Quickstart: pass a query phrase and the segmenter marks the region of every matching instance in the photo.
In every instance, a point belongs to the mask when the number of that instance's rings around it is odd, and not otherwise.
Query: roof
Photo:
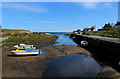
[[[115,25],[115,26],[120,25],[120,22],[117,22]]]
[[[106,24],[105,24],[103,28],[104,29],[112,28],[112,25],[111,27],[110,23]]]

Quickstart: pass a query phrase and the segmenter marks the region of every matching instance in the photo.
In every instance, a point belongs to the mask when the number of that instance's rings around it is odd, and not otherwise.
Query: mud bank
[[[51,59],[55,57],[63,56],[73,54],[81,54],[92,55],[89,52],[82,48],[76,47],[78,46],[70,45],[64,45],[60,46],[53,46],[43,49],[45,50],[42,50],[48,54],[43,55],[33,56],[8,56],[8,54],[10,51],[8,49],[4,48],[3,51],[3,60],[2,64],[3,68],[3,77],[42,77],[42,76],[41,72],[42,73],[46,67],[45,65],[45,61]]]
[[[41,74],[39,74],[43,71],[44,67],[44,62],[46,59],[47,58],[43,55],[33,56],[11,56],[10,53],[11,50],[14,45],[15,44],[11,44],[11,42],[17,44],[18,40],[17,43],[15,39],[11,41],[10,39],[8,40],[6,40],[4,45],[2,47],[2,77],[41,77]],[[57,38],[56,36],[52,36],[51,34],[51,36],[45,35],[43,37],[43,35],[40,37],[36,36],[36,38],[39,38],[35,40],[35,38],[31,37],[29,38],[31,38],[28,42],[27,40],[25,41],[27,45],[28,44],[34,44],[37,48],[41,49],[40,48],[54,44]],[[23,39],[19,40],[22,41],[22,40]]]
[[[112,67],[108,66],[104,66],[103,68],[98,75],[97,78],[101,78],[114,79],[119,79],[120,77],[120,73],[113,69]]]
[[[85,54],[91,56],[91,54],[89,52],[82,48],[78,47],[74,45],[62,45],[58,46],[54,46],[44,49],[44,50],[47,54],[46,53],[46,58],[47,56],[49,60],[50,59],[56,57],[68,55],[73,54]]]

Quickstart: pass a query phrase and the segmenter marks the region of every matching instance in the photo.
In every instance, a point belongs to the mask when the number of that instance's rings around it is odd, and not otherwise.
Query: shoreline
[[[43,49],[44,52],[48,54],[43,55],[33,56],[8,56],[9,53],[11,48],[5,48],[4,46],[3,51],[3,59],[2,57],[3,61],[2,63],[3,69],[3,77],[42,77],[42,72],[44,72],[45,67],[46,69],[45,61],[53,59],[53,58],[67,55],[74,54],[83,54],[87,55],[92,56],[88,51],[83,48],[78,47],[74,45],[65,45],[53,46],[48,46],[50,45],[54,44],[57,38],[56,37],[52,37],[49,39],[42,39],[42,41],[38,41],[42,43],[37,45],[39,46],[38,47]],[[110,73],[110,71],[114,73],[113,74],[117,72],[111,71],[111,67],[109,68],[103,67],[103,68],[99,73],[97,77],[103,77],[104,75],[102,74],[106,74],[105,77],[106,75],[107,77],[107,73],[103,73],[105,70],[106,68]],[[46,47],[47,45],[48,47],[46,48],[42,48],[44,47]],[[109,74],[108,77],[110,76]]]
[[[78,47],[75,45],[59,45],[57,46],[52,46],[45,49],[43,51],[47,53],[46,56],[48,59],[52,59],[53,58],[67,55],[74,54],[84,54],[90,56],[92,55],[86,50],[82,48]]]
[[[48,54],[43,55],[33,56],[7,56],[7,53],[6,52],[2,52],[4,53],[3,56],[3,77],[42,77],[42,73],[46,67],[44,64],[45,64],[45,61],[52,59],[56,57],[57,57],[73,54],[83,54],[90,55],[89,52],[88,52],[82,48],[78,48],[77,46],[71,45],[72,46],[68,45],[62,46],[62,45],[60,46],[52,46],[44,49],[43,51],[47,53]],[[64,51],[61,51],[62,50]]]
[[[8,56],[8,52],[9,52],[8,48],[3,48],[3,53],[2,51],[3,55],[3,77],[42,77],[42,73],[46,67],[44,64],[45,64],[45,61],[52,59],[56,57],[57,57],[73,54],[81,54],[92,55],[89,52],[82,48],[80,48],[74,45],[63,45],[59,46],[51,46],[47,48],[46,47],[43,51],[48,54],[43,55],[33,56]]]
[[[12,40],[12,41],[10,40],[14,38],[14,37],[5,41],[5,43],[2,47],[2,77],[41,77],[41,74],[38,74],[43,71],[44,67],[44,62],[46,59],[44,55],[32,56],[10,56],[9,53],[10,55],[10,50],[12,49],[14,45],[13,45],[14,43],[17,44],[16,40]],[[25,41],[28,43],[27,44],[32,44],[33,43],[36,47],[40,49],[40,48],[45,47],[50,45],[55,44],[56,39],[58,38],[57,36],[44,34],[45,35],[39,35],[42,37],[37,36],[33,39],[38,38],[38,40],[33,40],[32,41],[33,37],[29,37],[25,36],[28,38],[29,38],[28,40],[30,39],[30,43],[29,42],[29,41]],[[13,44],[10,43],[12,42]],[[20,38],[22,38],[21,36]]]
[[[19,40],[17,39],[15,38],[17,38],[21,39],[20,41],[20,43],[22,39],[23,41],[22,37],[14,37],[9,39],[5,41],[3,46],[2,47],[2,70],[3,68],[2,75],[4,77],[42,77],[42,73],[44,70],[46,66],[44,65],[46,61],[55,57],[63,56],[71,54],[83,53],[84,55],[85,50],[81,48],[77,49],[79,48],[76,46],[65,45],[59,46],[51,46],[53,43],[54,45],[58,37],[53,35],[45,34],[44,33],[44,37],[42,34],[42,38],[41,36],[40,40],[35,40],[34,42],[33,38],[33,37],[24,36],[23,38],[30,38],[26,40],[32,39],[31,38],[33,39],[29,41],[31,42],[26,41],[28,45],[29,44],[33,44],[32,43],[37,47],[43,49],[44,52],[48,54],[43,55],[31,56],[10,56],[9,53],[10,55],[10,50],[13,48],[14,44],[17,44]],[[37,39],[38,37],[39,39],[38,35],[37,38],[35,36],[34,40],[35,38]],[[11,39],[15,39],[16,40],[11,40]],[[88,52],[85,53],[88,54]],[[45,48],[46,47],[48,48]],[[62,50],[64,51],[61,51]]]
[[[103,69],[98,73],[97,78],[101,78],[114,79],[119,79],[120,77],[120,73],[113,69],[112,67],[108,66],[103,66]]]

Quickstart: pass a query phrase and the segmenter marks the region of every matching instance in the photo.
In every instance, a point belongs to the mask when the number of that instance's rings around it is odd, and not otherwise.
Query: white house
[[[120,30],[120,22],[118,22],[114,25],[113,29],[114,28],[118,30]]]

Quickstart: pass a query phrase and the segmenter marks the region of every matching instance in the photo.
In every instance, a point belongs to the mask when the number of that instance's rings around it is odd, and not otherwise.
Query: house
[[[113,29],[114,28],[118,30],[120,30],[120,22],[118,22],[114,25]]]
[[[112,25],[111,27],[110,23],[106,24],[105,24],[103,28],[104,30],[108,29],[112,29]]]
[[[106,24],[105,24],[102,29],[98,29],[98,31],[103,31],[112,29],[112,27],[110,23]]]

